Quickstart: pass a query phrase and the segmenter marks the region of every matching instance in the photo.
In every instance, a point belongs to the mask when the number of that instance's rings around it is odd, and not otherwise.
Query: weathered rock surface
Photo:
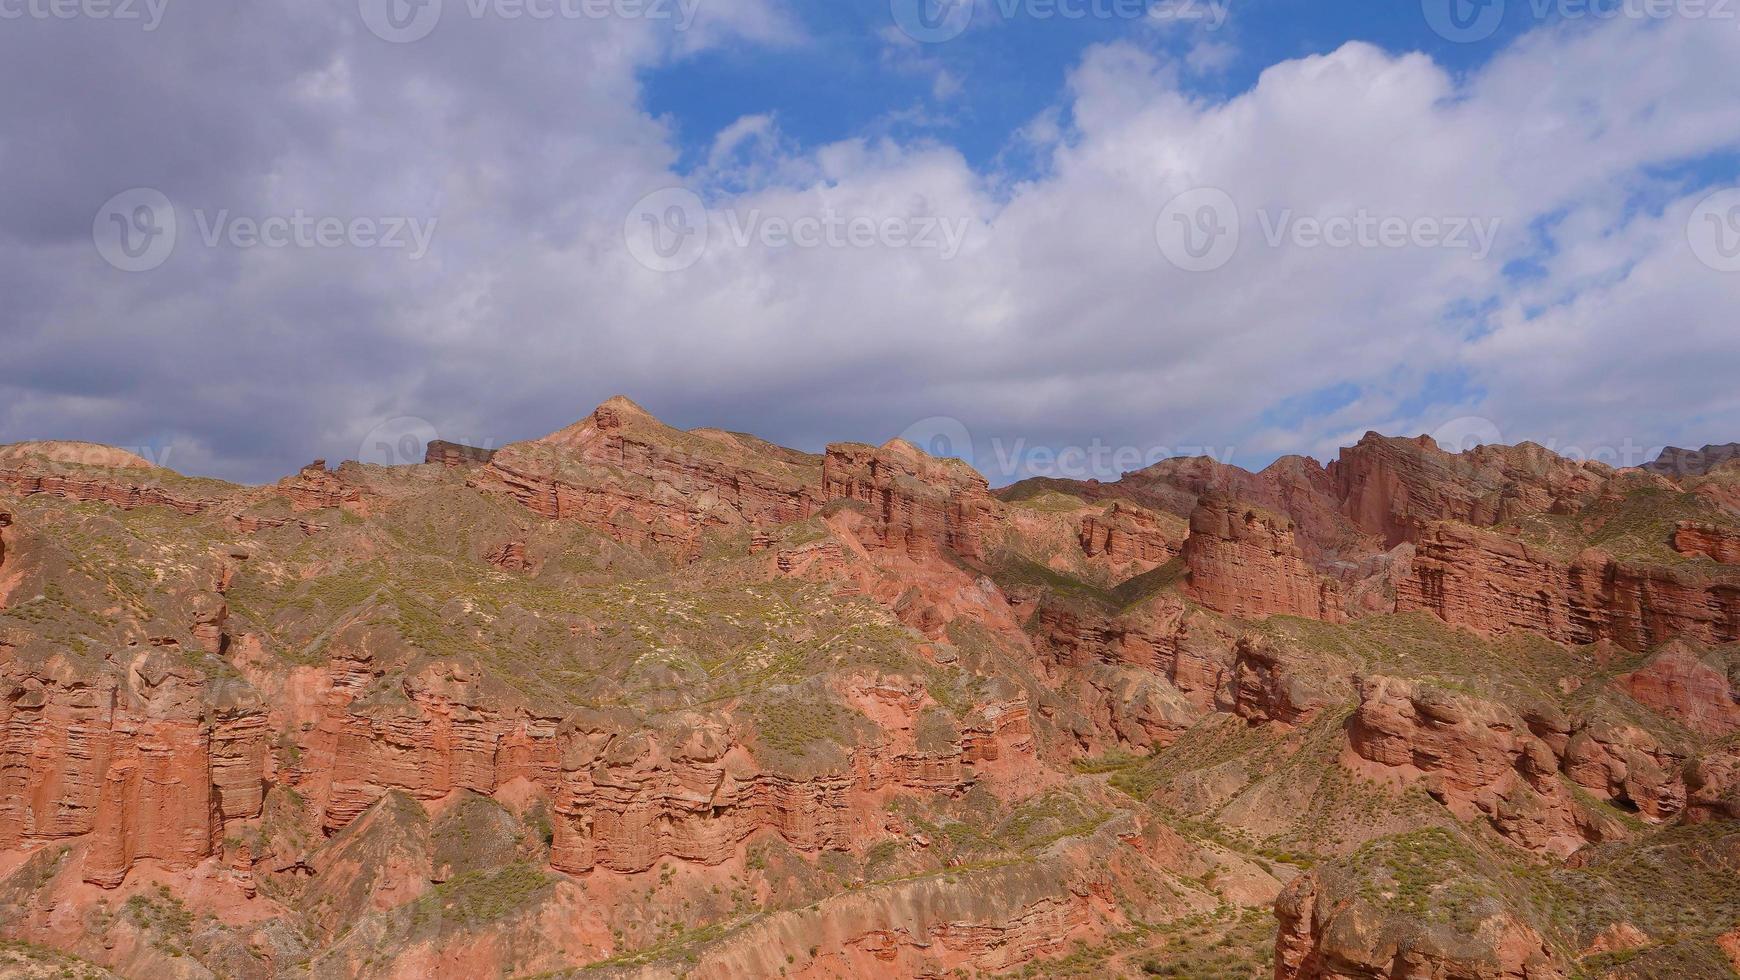
[[[873,530],[869,543],[919,559],[945,551],[970,559],[982,557],[985,534],[998,519],[998,503],[990,496],[985,479],[962,462],[929,457],[911,445],[897,439],[879,448],[854,444],[838,444],[828,447],[822,472],[824,500],[856,501],[867,505]]]
[[[470,446],[443,440],[430,440],[425,449],[425,464],[439,465],[448,468],[462,468],[487,464],[494,458],[494,450]]]
[[[1291,615],[1334,622],[1342,618],[1339,591],[1334,582],[1317,576],[1296,545],[1293,521],[1215,493],[1205,495],[1190,517],[1190,535],[1182,549],[1188,572],[1187,594],[1206,607],[1236,617],[1254,619],[1275,615]]]
[[[1691,476],[1704,476],[1723,464],[1740,458],[1740,442],[1717,445],[1706,445],[1700,450],[1689,450],[1676,447],[1666,447],[1654,461],[1646,464],[1641,468],[1672,478],[1681,478]]]
[[[1328,469],[1346,514],[1361,528],[1382,538],[1386,549],[1404,542],[1418,542],[1434,521],[1454,521],[1477,526],[1490,526],[1510,518],[1572,506],[1597,492],[1611,469],[1597,464],[1576,464],[1530,442],[1517,446],[1481,446],[1456,455],[1442,450],[1427,436],[1405,440],[1369,433],[1355,446],[1345,450]]]
[[[1675,638],[1718,644],[1740,640],[1740,578],[1714,578],[1662,566],[1632,565],[1592,549],[1568,559],[1504,535],[1452,523],[1437,523],[1424,532],[1413,562],[1413,574],[1398,587],[1398,609],[1427,609],[1447,622],[1488,635],[1527,630],[1573,646],[1609,640],[1633,650],[1643,650]]]
[[[1740,529],[1701,522],[1684,521],[1679,524],[1672,543],[1676,551],[1689,556],[1703,556],[1724,564],[1740,564]]]
[[[1275,906],[1279,921],[1275,973],[1277,980],[1399,980],[1416,977],[1466,978],[1470,980],[1563,980],[1571,974],[1538,931],[1509,913],[1498,911],[1484,915],[1476,928],[1457,932],[1407,917],[1360,893],[1352,885],[1310,872],[1288,886]]]
[[[1182,550],[1182,540],[1153,512],[1127,503],[1115,502],[1101,513],[1085,515],[1081,522],[1079,537],[1083,552],[1090,557],[1103,557],[1110,563],[1121,568],[1133,566],[1143,571],[1158,567],[1177,555]]]
[[[763,527],[803,518],[816,509],[817,459],[743,436],[709,430],[685,433],[666,427],[628,399],[615,398],[600,406],[588,420],[535,442],[510,445],[498,450],[474,479],[482,486],[501,489],[544,518],[576,521],[627,543],[660,547],[693,557],[705,532]]]

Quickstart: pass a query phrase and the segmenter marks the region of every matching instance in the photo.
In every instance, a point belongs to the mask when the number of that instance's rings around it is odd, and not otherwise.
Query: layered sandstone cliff
[[[1448,622],[1488,635],[1526,630],[1572,646],[1610,640],[1632,650],[1643,650],[1676,637],[1716,644],[1740,640],[1740,578],[1707,576],[1667,567],[1624,563],[1594,548],[1569,558],[1504,535],[1451,523],[1437,523],[1423,532],[1410,576],[1397,586],[1398,609],[1426,609]]]
[[[574,520],[628,544],[652,546],[694,557],[706,532],[760,528],[803,518],[816,508],[820,460],[745,436],[708,430],[684,432],[663,425],[629,400],[616,397],[600,406],[586,421],[537,441],[504,446],[473,478],[478,485],[504,491],[541,516],[559,520]]]
[[[1339,591],[1334,582],[1321,578],[1306,562],[1295,541],[1293,521],[1212,492],[1204,496],[1190,518],[1190,533],[1182,551],[1188,571],[1187,595],[1210,609],[1241,618],[1256,619],[1274,615],[1291,615],[1334,622],[1342,618]]]
[[[970,559],[983,557],[985,535],[999,519],[999,505],[989,493],[985,479],[964,463],[930,457],[898,439],[880,447],[852,444],[829,445],[822,471],[823,499],[866,503],[873,522],[872,544],[919,559],[945,551]]]
[[[1168,561],[1181,551],[1182,541],[1168,523],[1151,511],[1124,502],[1115,502],[1102,512],[1088,514],[1081,519],[1079,538],[1083,552],[1090,558],[1103,558],[1112,565],[1122,568],[1134,566],[1142,570],[1152,569]]]
[[[1703,522],[1683,521],[1677,526],[1672,543],[1675,550],[1684,555],[1706,557],[1723,564],[1740,564],[1740,529]]]

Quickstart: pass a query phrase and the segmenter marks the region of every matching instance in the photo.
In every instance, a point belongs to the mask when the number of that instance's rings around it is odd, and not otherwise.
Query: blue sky
[[[921,46],[904,58],[890,58],[886,35],[896,22],[888,0],[840,0],[791,7],[806,37],[785,46],[724,46],[645,73],[648,110],[673,121],[686,162],[703,158],[716,133],[744,115],[773,114],[786,135],[810,147],[869,133],[935,139],[958,149],[977,168],[1009,167],[1017,178],[1031,162],[1010,148],[1014,134],[1038,114],[1062,106],[1065,80],[1089,46],[1123,40],[1182,58],[1198,42],[1222,42],[1230,48],[1224,66],[1190,76],[1187,87],[1205,98],[1221,98],[1250,88],[1263,68],[1288,59],[1331,52],[1349,41],[1366,41],[1393,51],[1422,51],[1455,71],[1478,66],[1537,21],[1526,3],[1510,6],[1504,24],[1479,43],[1454,43],[1433,32],[1419,4],[1400,0],[1238,0],[1226,3],[1219,27],[1157,25],[1124,17],[1039,18],[1028,3],[1012,6],[1015,16],[1003,16],[1002,0],[984,0],[965,33],[945,42]],[[934,90],[935,73],[913,63],[921,59],[958,77],[960,89],[940,98]],[[1096,0],[1062,1],[1069,9],[1092,11]],[[1204,0],[1191,9],[1207,21],[1217,14]]]

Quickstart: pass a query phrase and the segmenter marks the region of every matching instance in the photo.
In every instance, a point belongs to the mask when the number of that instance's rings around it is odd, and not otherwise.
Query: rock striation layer
[[[1319,577],[1306,562],[1295,541],[1293,521],[1216,493],[1205,494],[1190,517],[1190,533],[1182,551],[1188,572],[1187,594],[1208,608],[1240,618],[1257,619],[1273,615],[1291,615],[1333,622],[1342,618],[1339,590],[1333,582]]]
[[[1592,548],[1569,559],[1501,534],[1451,523],[1437,523],[1424,532],[1414,559],[1412,574],[1398,586],[1397,605],[1400,610],[1423,609],[1450,623],[1488,635],[1519,631],[1534,632],[1564,644],[1579,645],[1609,640],[1632,650],[1643,650],[1675,638],[1720,644],[1740,640],[1740,577],[1708,577],[1667,567],[1629,564]]]

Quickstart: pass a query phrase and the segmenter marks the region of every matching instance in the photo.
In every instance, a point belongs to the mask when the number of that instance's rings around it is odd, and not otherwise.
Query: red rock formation
[[[492,565],[505,571],[525,571],[531,569],[532,564],[527,555],[525,543],[520,541],[513,541],[505,544],[491,553],[486,560]]]
[[[1689,556],[1703,556],[1724,564],[1740,564],[1740,529],[1701,522],[1684,521],[1679,524],[1674,536],[1673,545],[1676,551]]]
[[[1333,582],[1321,578],[1308,566],[1294,540],[1294,522],[1213,492],[1204,496],[1190,518],[1190,535],[1182,549],[1188,570],[1187,595],[1210,609],[1240,618],[1257,619],[1273,615],[1291,615],[1334,622],[1342,619],[1339,591]]]
[[[354,511],[362,509],[364,502],[364,488],[345,482],[339,475],[327,469],[325,460],[315,460],[293,476],[286,478],[277,485],[278,492],[290,500],[292,512],[303,512],[333,508],[342,508]]]
[[[665,426],[627,399],[616,398],[599,407],[587,421],[534,442],[511,445],[496,452],[474,479],[479,485],[502,489],[545,518],[577,521],[620,541],[696,555],[702,535],[710,530],[770,526],[806,517],[815,507],[815,458],[743,436],[706,430],[680,432]]]
[[[930,457],[911,445],[896,439],[879,448],[854,444],[829,445],[822,472],[825,500],[855,500],[869,505],[872,522],[866,545],[903,552],[914,559],[947,551],[972,560],[983,556],[985,535],[998,519],[998,504],[989,494],[986,480],[964,463]]]
[[[1148,570],[1163,564],[1180,552],[1183,543],[1163,525],[1159,517],[1151,511],[1126,503],[1115,502],[1103,512],[1084,516],[1081,522],[1079,538],[1083,552],[1090,557],[1103,557],[1112,564],[1119,567],[1133,565]]]
[[[1462,820],[1485,816],[1499,832],[1526,849],[1568,855],[1591,841],[1622,835],[1619,827],[1586,813],[1559,782],[1560,760],[1549,743],[1534,735],[1526,719],[1511,707],[1391,677],[1368,677],[1359,683],[1360,706],[1346,727],[1351,753],[1379,768],[1358,767],[1374,773],[1420,782]]]
[[[204,678],[156,650],[136,655],[123,677],[92,675],[60,656],[28,663],[15,657],[4,664],[6,696],[0,703],[0,847],[89,835],[83,878],[106,888],[118,885],[137,861],[151,858],[172,869],[189,868],[213,853],[225,820],[258,816],[264,745],[262,711],[248,697],[214,692]]]
[[[424,464],[429,465],[438,465],[451,469],[465,468],[487,464],[493,459],[494,451],[441,440],[433,440],[427,443]]]
[[[1687,766],[1685,775],[1686,795],[1685,820],[1689,823],[1702,823],[1712,820],[1740,820],[1740,757],[1730,748],[1697,758]]]
[[[1595,493],[1611,470],[1599,464],[1577,464],[1530,442],[1515,446],[1481,446],[1460,454],[1445,453],[1427,435],[1412,439],[1386,437],[1370,432],[1328,467],[1345,513],[1360,527],[1383,538],[1385,549],[1404,542],[1418,542],[1430,522],[1448,520],[1486,527],[1524,514],[1548,512],[1556,506],[1567,507]]]
[[[1659,650],[1643,666],[1619,679],[1623,687],[1634,700],[1702,734],[1720,736],[1740,731],[1740,693],[1734,689],[1725,664],[1720,657],[1705,658],[1682,643],[1672,643]]]
[[[15,469],[0,469],[0,486],[21,496],[47,494],[82,502],[100,502],[128,510],[148,506],[166,506],[189,515],[202,513],[214,507],[219,501],[174,494],[156,485],[130,483],[117,480],[75,477],[48,473],[36,473]]]
[[[1298,652],[1271,642],[1246,637],[1239,640],[1230,688],[1231,711],[1251,721],[1270,721],[1293,725],[1307,724],[1320,712],[1331,705],[1345,702],[1352,688],[1345,678],[1325,669],[1325,665],[1308,661]]]
[[[524,778],[553,792],[562,749],[556,737],[558,719],[537,717],[508,689],[478,677],[461,664],[436,661],[405,677],[399,686],[377,687],[374,641],[365,634],[346,637],[335,652],[326,704],[304,750],[304,762],[291,781],[318,806],[326,832],[340,830],[394,788],[422,800],[436,799],[460,788],[488,795],[510,779]]]
[[[1298,878],[1283,891],[1277,903],[1276,980],[1365,980],[1369,978],[1465,978],[1469,980],[1564,980],[1569,974],[1552,948],[1537,931],[1508,912],[1488,909],[1468,937],[1477,941],[1470,944],[1420,923],[1411,921],[1352,888],[1313,871]]]
[[[1414,559],[1412,576],[1398,587],[1398,610],[1425,609],[1450,623],[1489,635],[1519,630],[1534,632],[1565,644],[1580,645],[1607,639],[1635,651],[1676,638],[1719,644],[1740,639],[1740,577],[1707,579],[1664,567],[1632,566],[1593,549],[1568,560],[1503,535],[1450,523],[1439,523],[1425,531]]]

